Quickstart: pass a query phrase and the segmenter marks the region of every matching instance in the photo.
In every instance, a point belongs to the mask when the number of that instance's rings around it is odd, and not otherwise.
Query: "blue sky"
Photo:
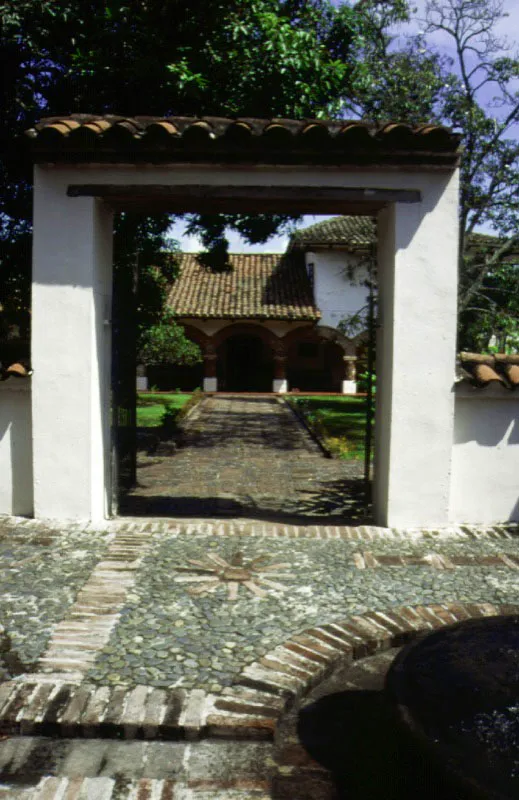
[[[284,252],[288,243],[288,236],[276,236],[269,239],[267,243],[260,245],[250,245],[234,233],[229,231],[228,236],[231,252]],[[507,39],[509,44],[519,41],[519,0],[504,0],[503,9],[509,16],[505,19],[500,21],[495,30],[496,34]],[[200,241],[195,237],[185,235],[185,223],[177,222],[169,231],[170,235],[179,241],[184,252],[199,252],[202,248]],[[416,32],[421,28],[419,19],[424,13],[426,0],[414,0],[412,5],[416,10],[416,21],[411,26],[403,26],[394,33]],[[448,55],[453,55],[451,41],[447,35],[437,34],[429,39],[439,50]],[[306,215],[299,226],[304,227],[330,217],[326,216]],[[333,0],[335,5],[340,5],[343,0]],[[481,98],[483,102],[492,98],[489,96]]]

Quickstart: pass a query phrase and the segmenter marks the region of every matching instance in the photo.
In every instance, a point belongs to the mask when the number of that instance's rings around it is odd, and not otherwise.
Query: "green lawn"
[[[364,459],[364,442],[366,418],[366,399],[355,397],[327,397],[304,395],[305,396],[287,398],[305,417],[310,426],[322,437],[326,446],[333,454],[343,459]]]
[[[173,393],[138,393],[137,402],[137,427],[160,427],[166,404],[176,409],[182,408],[191,398],[191,394]]]

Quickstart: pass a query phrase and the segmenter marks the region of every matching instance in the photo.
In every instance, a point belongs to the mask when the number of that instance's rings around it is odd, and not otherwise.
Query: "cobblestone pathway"
[[[138,487],[128,495],[122,511],[131,515],[213,517],[234,516],[295,522],[330,522],[330,517],[339,522],[362,523],[365,519],[361,461],[343,461],[327,458],[287,405],[281,399],[249,396],[216,396],[204,398],[184,424],[181,438],[176,442],[162,442],[152,454],[140,451],[138,461]]]
[[[7,631],[0,644],[3,674],[0,695],[0,796],[20,800],[286,800],[396,799],[427,797],[417,763],[409,763],[392,733],[379,688],[397,647],[418,633],[474,616],[519,612],[519,530],[517,526],[457,527],[446,530],[393,530],[364,526],[297,526],[238,519],[224,521],[159,519],[108,521],[101,526],[56,524],[0,517],[0,621]],[[435,787],[431,797],[452,798]],[[402,774],[407,776],[408,796],[402,788]]]

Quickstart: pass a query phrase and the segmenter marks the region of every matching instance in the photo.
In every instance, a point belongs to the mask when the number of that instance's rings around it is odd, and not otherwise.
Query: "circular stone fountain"
[[[386,680],[386,689],[400,721],[414,745],[426,752],[464,798],[484,798],[488,800],[510,800],[519,798],[519,616],[503,616],[466,621],[432,633],[415,641],[402,650],[393,663]]]

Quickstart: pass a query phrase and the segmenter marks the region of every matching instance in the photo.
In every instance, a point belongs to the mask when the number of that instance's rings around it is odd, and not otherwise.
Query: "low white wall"
[[[32,516],[33,510],[32,432],[31,417],[31,389],[29,380],[10,379],[0,383],[0,514]]]
[[[456,386],[455,409],[455,425],[452,464],[450,515],[451,521],[487,524],[508,521],[519,521],[519,392],[513,392],[500,386],[477,389],[463,384]]]

